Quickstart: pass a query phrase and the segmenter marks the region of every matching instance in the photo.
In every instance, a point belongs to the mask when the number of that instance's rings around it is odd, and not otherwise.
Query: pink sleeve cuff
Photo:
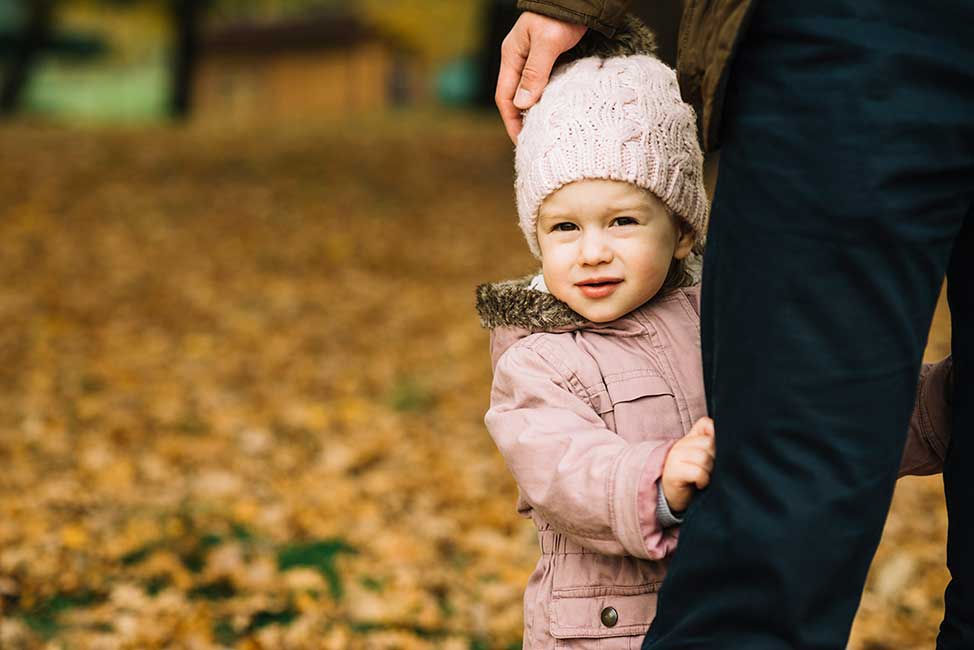
[[[632,446],[631,451],[622,458],[614,474],[614,527],[616,534],[629,554],[644,559],[659,560],[671,553],[676,545],[675,529],[665,531],[657,519],[656,510],[658,494],[656,482],[660,477],[665,459],[675,440],[649,441]]]

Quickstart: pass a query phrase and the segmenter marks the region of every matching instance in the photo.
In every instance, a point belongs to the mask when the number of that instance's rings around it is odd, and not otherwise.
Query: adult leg
[[[952,578],[945,594],[945,614],[937,644],[938,650],[956,650],[974,648],[974,470],[974,374],[974,257],[974,214],[969,213],[952,255],[948,272],[948,294],[952,324],[952,353],[954,366],[953,433],[944,468],[944,483],[949,517],[947,559]]]
[[[721,162],[704,269],[703,340],[709,408],[717,424],[717,457],[710,487],[693,503],[644,649],[833,650],[844,646],[889,505],[914,396],[920,359],[951,248],[969,205],[974,166],[974,78],[964,62],[974,59],[969,30],[974,14],[964,3],[929,8],[918,3],[827,0],[819,3],[779,0],[759,4],[735,63],[728,92]]]

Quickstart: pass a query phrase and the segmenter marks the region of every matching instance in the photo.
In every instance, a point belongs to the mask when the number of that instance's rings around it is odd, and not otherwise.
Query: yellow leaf
[[[88,543],[88,534],[79,524],[69,524],[61,529],[61,539],[63,544],[68,548],[76,550],[83,548]]]

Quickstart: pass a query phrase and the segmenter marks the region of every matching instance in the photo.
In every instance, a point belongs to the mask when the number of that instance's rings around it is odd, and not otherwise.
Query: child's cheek
[[[571,300],[571,296],[569,295],[564,274],[553,268],[551,264],[542,266],[542,273],[549,292],[556,298],[566,303]]]

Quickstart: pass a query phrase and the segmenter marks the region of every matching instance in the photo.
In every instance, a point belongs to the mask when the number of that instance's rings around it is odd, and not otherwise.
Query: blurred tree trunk
[[[199,56],[200,26],[207,0],[170,0],[170,4],[175,44],[172,51],[171,70],[171,88],[170,111],[171,116],[177,119],[186,119],[192,111],[193,88],[196,68]]]
[[[19,39],[0,88],[0,116],[9,116],[16,112],[19,107],[22,93],[39,58],[52,33],[56,0],[26,0],[27,14]]]

